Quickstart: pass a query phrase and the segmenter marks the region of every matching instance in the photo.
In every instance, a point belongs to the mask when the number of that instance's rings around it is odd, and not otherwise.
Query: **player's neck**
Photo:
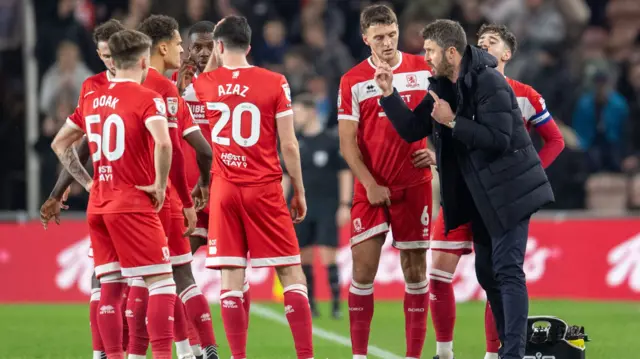
[[[502,62],[499,61],[497,66],[496,69],[498,71],[503,75],[505,75],[505,69],[506,63]]]
[[[250,66],[244,53],[236,53],[228,51],[223,53],[221,57],[222,59],[222,63],[224,67],[233,68],[239,68],[246,67]]]
[[[155,69],[162,74],[164,74],[166,70],[166,66],[163,58],[159,55],[152,55],[150,61],[150,63],[151,67]]]
[[[139,84],[142,82],[143,73],[142,70],[132,69],[123,70],[125,69],[121,70],[116,70],[116,73],[113,79],[114,80],[122,81],[123,80],[130,80],[135,82]]]
[[[314,136],[322,132],[322,128],[318,120],[314,119],[304,126],[303,131],[302,129],[302,134],[309,137]]]

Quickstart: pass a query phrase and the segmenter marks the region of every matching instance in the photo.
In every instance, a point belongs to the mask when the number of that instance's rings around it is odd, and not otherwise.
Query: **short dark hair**
[[[513,56],[517,50],[517,41],[515,36],[505,25],[495,24],[483,24],[478,31],[477,36],[479,37],[486,33],[494,33],[498,35],[505,43],[509,48]]]
[[[362,33],[366,32],[369,27],[375,25],[389,25],[398,23],[397,17],[393,10],[389,6],[377,4],[368,6],[361,12],[360,19],[360,25]]]
[[[200,34],[201,33],[213,33],[214,27],[215,29],[215,25],[213,22],[207,21],[200,21],[196,23],[189,29],[188,36],[190,36],[196,33]]]
[[[150,49],[152,45],[152,41],[148,36],[141,32],[134,30],[125,29],[114,34],[109,38],[108,43],[114,64],[117,69],[128,69],[134,66],[142,55]]]
[[[293,100],[293,104],[298,103],[305,107],[306,108],[315,108],[316,106],[314,98],[312,94],[310,93],[303,93],[296,95]]]
[[[441,47],[446,50],[450,47],[454,47],[460,54],[463,54],[467,45],[467,41],[466,34],[459,22],[445,19],[438,19],[425,26],[425,27],[422,31],[423,40],[432,40]]]
[[[179,24],[174,18],[163,15],[151,15],[138,26],[138,30],[151,38],[153,47],[156,47],[161,41],[168,41],[172,39],[175,31],[179,31]]]
[[[111,36],[117,32],[121,31],[125,29],[124,25],[116,19],[111,19],[96,27],[93,32],[93,40],[96,45],[100,42],[107,42]]]
[[[245,50],[249,48],[251,41],[252,31],[246,18],[242,16],[231,15],[226,17],[218,23],[215,27],[213,34],[213,39],[222,41],[227,47]]]

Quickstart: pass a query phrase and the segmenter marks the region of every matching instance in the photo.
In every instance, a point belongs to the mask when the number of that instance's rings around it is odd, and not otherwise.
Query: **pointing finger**
[[[440,98],[436,95],[434,91],[430,90],[429,89],[429,93],[436,102],[437,104],[440,100]]]

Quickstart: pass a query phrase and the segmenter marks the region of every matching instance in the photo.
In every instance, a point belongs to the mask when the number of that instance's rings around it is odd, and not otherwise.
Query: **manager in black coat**
[[[547,203],[554,202],[553,192],[526,129],[514,94],[504,77],[495,68],[497,60],[483,50],[466,44],[466,35],[459,23],[449,20],[438,20],[424,27],[423,34],[425,41],[425,59],[435,72],[435,77],[431,78],[429,94],[413,112],[409,109],[392,85],[393,75],[390,66],[382,65],[376,70],[376,82],[383,92],[380,104],[401,137],[410,142],[432,135],[436,150],[445,228],[446,232],[471,221],[476,255],[476,269],[478,281],[486,292],[496,320],[497,327],[502,343],[501,358],[520,359],[524,356],[528,302],[525,277],[523,267],[530,216]]]

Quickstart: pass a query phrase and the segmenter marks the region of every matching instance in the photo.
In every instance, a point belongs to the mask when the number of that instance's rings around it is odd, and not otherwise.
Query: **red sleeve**
[[[173,186],[174,186],[182,203],[185,208],[193,207],[193,204],[188,184],[185,167],[184,154],[181,145],[181,137],[178,124],[179,106],[179,97],[176,89],[166,99],[167,107],[169,132],[172,144],[173,150],[172,162],[169,177]]]
[[[275,118],[277,119],[289,115],[293,115],[291,100],[291,93],[289,85],[285,77],[281,76],[279,84],[280,88],[278,94],[276,108],[276,113]]]
[[[359,103],[352,90],[349,80],[344,75],[341,80],[339,90],[337,103],[338,111],[338,120],[346,120],[359,121],[360,113],[359,107]]]
[[[563,136],[554,120],[552,118],[543,124],[534,127],[536,131],[540,134],[544,141],[543,147],[541,149],[538,154],[541,160],[543,168],[547,168],[558,156],[561,153],[565,146]]]
[[[180,98],[179,100],[180,114],[179,125],[180,123],[180,133],[183,138],[194,131],[200,130],[200,128],[194,121],[190,108],[184,99]]]
[[[78,100],[77,106],[74,111],[67,119],[66,123],[73,127],[76,127],[80,129],[85,133],[85,122],[82,115],[83,98],[87,95],[92,93],[85,94],[85,90],[86,88],[84,82],[81,90]]]

